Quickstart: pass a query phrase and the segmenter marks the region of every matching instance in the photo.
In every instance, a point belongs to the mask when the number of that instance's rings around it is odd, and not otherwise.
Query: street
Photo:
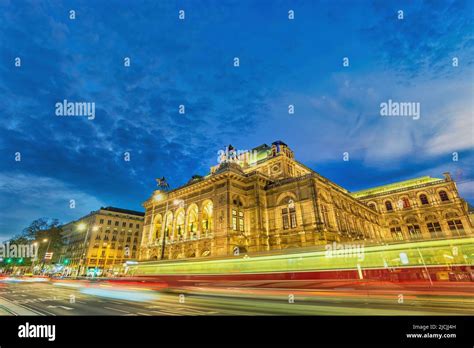
[[[261,284],[239,284],[190,286],[177,289],[164,288],[160,290],[151,287],[146,283],[139,285],[123,281],[117,282],[94,282],[81,280],[15,279],[3,278],[0,283],[0,315],[35,315],[58,316],[68,315],[131,316],[190,316],[213,315],[474,315],[474,296],[473,285],[469,283],[449,283],[428,287],[424,284],[399,285],[389,284],[311,284],[305,288],[298,284],[299,289],[276,288]]]

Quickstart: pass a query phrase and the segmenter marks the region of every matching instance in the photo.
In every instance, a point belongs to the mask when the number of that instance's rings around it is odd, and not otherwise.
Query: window
[[[126,227],[126,222],[123,222],[122,225],[122,227]]]
[[[289,209],[290,217],[291,228],[295,228],[297,225],[296,216],[296,212],[294,207],[290,207]]]
[[[133,223],[129,223],[129,228],[133,228]]]
[[[402,205],[404,209],[409,208],[410,208],[410,203],[408,198],[407,197],[403,197],[405,198],[402,198]]]
[[[404,239],[401,229],[402,228],[398,226],[396,227],[391,227],[390,230],[393,240],[396,240],[403,241]]]
[[[115,221],[115,226],[119,226],[119,221]]]
[[[409,224],[408,226],[408,230],[410,238],[411,239],[421,239],[422,237],[422,236],[419,224]]]
[[[368,204],[369,208],[370,208],[375,211],[376,211],[376,205],[374,203],[370,203]]]
[[[420,201],[422,205],[426,205],[429,204],[427,196],[425,194],[421,194],[419,197]]]
[[[197,224],[198,216],[198,209],[196,205],[191,205],[189,209],[187,214],[188,216],[188,233],[191,238],[193,238],[197,231],[198,222]]]
[[[237,211],[234,209],[232,209],[232,228],[233,230],[237,230]]]
[[[232,229],[235,231],[239,230],[238,231],[242,233],[244,232],[244,213],[242,209],[243,205],[239,198],[232,200],[232,203],[236,206],[232,208]]]
[[[136,228],[138,229],[139,228],[139,224],[136,224]]]
[[[432,237],[443,237],[443,235],[439,222],[429,222],[431,223],[427,223],[427,227]]]
[[[244,232],[244,216],[242,211],[240,211],[239,214],[239,230],[240,232]]]
[[[205,234],[212,231],[213,213],[213,205],[211,201],[206,201],[208,202],[204,204],[202,214],[202,230]]]
[[[185,218],[185,214],[184,210],[180,210],[177,214],[176,223],[176,231],[179,239],[180,238],[184,235]]]
[[[283,228],[286,229],[293,228],[297,227],[296,213],[295,208],[294,206],[291,207],[282,209],[282,214]]]
[[[285,229],[289,229],[289,217],[288,210],[289,209],[285,208],[283,209],[282,210],[282,214],[283,228]]]
[[[111,225],[111,220],[108,220],[107,225]]]
[[[100,219],[100,224],[103,224],[104,223],[104,219]]]
[[[440,191],[439,193],[439,196],[441,200],[441,201],[445,202],[443,201],[449,201],[449,198],[446,192],[447,191],[442,190],[444,191]]]
[[[385,204],[386,209],[387,211],[391,211],[393,210],[392,203],[390,201],[386,201]]]
[[[448,226],[453,236],[464,236],[465,234],[464,228],[462,223],[461,220],[451,220],[447,222],[448,224]]]

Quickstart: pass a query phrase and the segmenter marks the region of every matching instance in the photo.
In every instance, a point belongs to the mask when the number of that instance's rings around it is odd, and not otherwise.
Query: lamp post
[[[154,196],[154,200],[159,202],[166,198],[167,199],[166,204],[164,219],[162,229],[162,242],[160,260],[163,260],[165,252],[166,240],[167,229],[169,216],[168,217],[169,203],[168,197],[165,197],[163,193],[159,192]],[[177,199],[173,201],[173,205],[176,206],[182,206],[184,205],[184,201],[180,199]]]
[[[82,264],[85,256],[87,256],[87,251],[86,247],[87,241],[89,234],[90,228],[90,224],[80,223],[79,223],[77,227],[78,232],[79,231],[83,231],[87,228],[84,240],[82,244],[83,246],[83,251],[82,255],[80,259],[80,263],[81,265],[79,270],[78,271],[78,275],[82,273],[84,269],[85,265]],[[96,226],[92,226],[93,231],[95,231],[99,228]]]
[[[48,239],[46,238],[42,240],[43,243],[48,241],[48,244],[44,255],[41,269],[41,273],[43,274],[44,272],[45,260],[47,252],[48,253],[51,241],[51,238]]]
[[[37,261],[38,257],[37,253],[38,251],[38,242],[34,242],[33,244],[36,249],[36,254],[34,258],[32,260],[32,264],[31,269],[33,274],[34,274],[35,262]]]
[[[162,247],[161,251],[160,260],[163,260],[165,251],[166,238],[168,221],[169,216],[168,215],[168,202],[169,204],[168,200],[166,203],[165,216],[163,227],[163,231],[162,236],[163,234],[162,241]]]

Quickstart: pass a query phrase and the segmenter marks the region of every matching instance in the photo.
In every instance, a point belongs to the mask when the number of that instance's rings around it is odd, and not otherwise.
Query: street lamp
[[[48,244],[44,255],[41,269],[41,273],[44,273],[44,269],[45,263],[46,254],[48,253],[51,241],[51,238],[47,239],[49,238],[44,238],[42,241],[43,243],[48,242]]]
[[[162,247],[160,260],[162,260],[164,258],[166,239],[166,228],[168,224],[168,219],[169,217],[167,213],[168,213],[168,205],[169,201],[167,199],[166,205],[165,216],[165,220],[163,226],[163,230]],[[184,207],[184,200],[180,199],[176,199],[173,201],[173,205],[176,206]]]
[[[77,230],[82,232],[82,231],[86,230],[85,239],[84,237],[83,245],[83,249],[85,249],[87,240],[89,233],[90,228],[90,224],[87,224],[82,222],[77,225]],[[84,251],[80,259],[80,263],[81,263],[80,269],[78,269],[78,275],[83,272],[82,271],[84,266],[82,264],[85,254],[86,256],[87,251]],[[93,231],[94,229],[97,226],[93,226]]]

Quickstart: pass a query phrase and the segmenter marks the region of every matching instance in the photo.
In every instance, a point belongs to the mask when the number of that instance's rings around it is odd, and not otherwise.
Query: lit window
[[[402,197],[402,202],[404,210],[406,208],[408,208],[410,207],[410,203],[408,198],[404,197],[403,199]]]
[[[431,233],[432,237],[443,237],[443,235],[441,227],[439,223],[440,222],[431,222],[426,224],[429,232]]]
[[[393,210],[392,203],[390,201],[386,201],[385,204],[386,209],[387,211],[391,211]]]
[[[451,220],[447,222],[448,224],[448,226],[453,236],[464,236],[465,234],[464,228],[462,223],[461,220]]]
[[[237,230],[237,211],[234,209],[232,209],[232,228],[233,230]]]
[[[389,228],[393,239],[396,240],[402,241],[404,240],[402,232],[400,227],[399,226],[395,227]]]
[[[417,224],[409,224],[408,227],[409,235],[411,239],[421,239],[422,237],[420,226]]]
[[[244,216],[242,211],[240,211],[239,214],[239,230],[240,232],[244,232]]]

